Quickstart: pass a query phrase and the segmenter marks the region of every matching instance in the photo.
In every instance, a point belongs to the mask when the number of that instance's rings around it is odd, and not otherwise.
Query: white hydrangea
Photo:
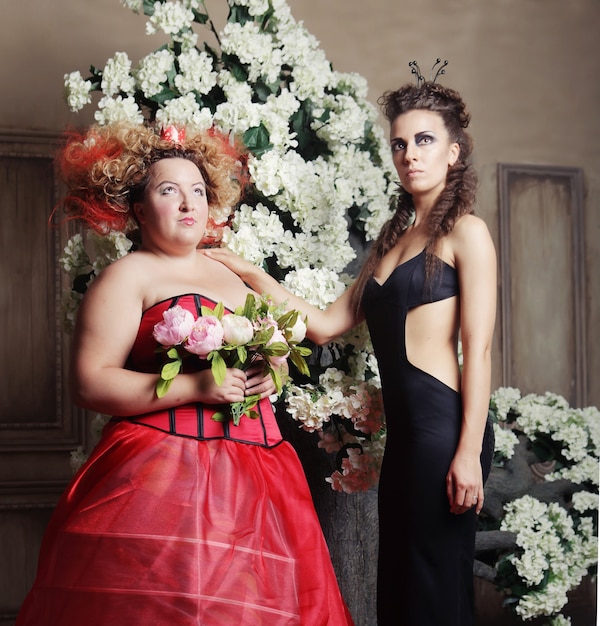
[[[194,13],[181,2],[170,1],[162,2],[154,2],[154,12],[146,24],[146,33],[151,35],[161,31],[168,35],[171,35],[176,40],[179,33],[186,30],[191,29],[194,19]]]
[[[138,105],[133,97],[129,96],[125,98],[119,95],[115,98],[105,96],[98,102],[98,110],[94,113],[94,118],[99,125],[106,125],[121,121],[128,121],[137,124],[142,124],[144,120],[143,115]]]
[[[161,49],[150,54],[143,58],[134,73],[138,86],[147,98],[154,96],[162,91],[167,80],[167,74],[172,69],[174,62],[174,55],[169,49]]]
[[[201,109],[193,93],[189,93],[184,96],[171,99],[164,105],[159,108],[156,114],[156,121],[159,126],[164,127],[171,125],[183,126],[200,131],[209,129],[212,125],[212,115],[209,109],[205,107]]]
[[[296,295],[306,300],[313,305],[323,309],[336,300],[345,290],[346,286],[340,279],[338,274],[334,271],[323,268],[318,269],[303,268],[290,271],[285,277],[284,284],[287,289]]]
[[[593,525],[590,519],[582,518],[576,533],[572,519],[564,508],[557,503],[543,503],[530,496],[524,496],[505,505],[505,515],[501,523],[500,530],[516,533],[516,542],[519,550],[507,557],[527,587],[535,587],[547,581],[543,588],[523,594],[516,607],[516,612],[526,620],[539,615],[553,615],[559,612],[566,603],[568,591],[576,587],[592,565],[597,562],[597,538],[593,536]]]
[[[516,407],[517,403],[521,398],[521,393],[519,389],[508,387],[501,387],[492,393],[491,398],[491,406],[495,409],[496,415],[499,421],[506,421],[509,412]]]
[[[332,407],[334,400],[326,394],[316,394],[313,386],[307,385],[301,387],[294,385],[287,386],[286,407],[287,411],[292,418],[300,422],[300,427],[309,432],[313,432],[322,429],[324,424],[330,421],[333,412]]]
[[[122,232],[112,231],[105,235],[100,235],[93,231],[88,231],[88,239],[90,247],[90,255],[94,260],[92,266],[96,276],[106,267],[115,261],[129,253],[133,244],[131,240]]]
[[[247,67],[249,82],[255,82],[261,77],[268,85],[279,80],[283,61],[282,50],[278,47],[274,46],[271,35],[262,31],[257,23],[250,21],[243,24],[236,22],[228,22],[223,29],[221,36],[221,48],[223,52],[237,56],[241,62]]]
[[[580,513],[583,513],[587,511],[598,511],[599,507],[599,494],[586,491],[577,491],[572,496],[572,505],[574,509]]]
[[[261,265],[265,260],[273,255],[275,251],[279,249],[285,239],[284,228],[277,214],[271,211],[260,202],[254,207],[243,203],[234,215],[233,223],[234,231],[226,227],[223,234],[223,241],[231,250],[257,265]]]
[[[187,94],[190,92],[197,92],[201,94],[206,94],[217,84],[217,74],[213,69],[213,62],[211,57],[206,53],[195,48],[189,50],[181,53],[178,57],[179,68],[180,72],[175,77],[175,85],[181,94]]]
[[[249,14],[253,16],[262,16],[269,10],[270,6],[270,0],[236,0],[231,4],[248,7]]]
[[[65,99],[69,108],[73,112],[77,112],[82,109],[85,105],[91,103],[91,97],[90,93],[92,88],[91,82],[83,79],[79,71],[75,71],[64,75],[64,91]]]
[[[502,426],[494,422],[493,426],[495,438],[495,453],[507,460],[513,457],[515,448],[519,441],[517,436],[511,429],[502,427]]]
[[[369,118],[362,107],[353,97],[343,94],[327,95],[321,102],[319,109],[328,112],[329,116],[325,123],[317,120],[312,122],[312,128],[316,131],[318,136],[325,140],[330,146],[334,147],[339,144],[346,145],[350,143],[361,143],[364,139],[364,131],[366,122]],[[316,116],[321,115],[317,109]]]
[[[101,88],[103,93],[108,96],[113,96],[121,92],[131,96],[135,90],[135,78],[130,74],[131,70],[132,64],[127,54],[123,52],[117,52],[113,57],[109,59],[105,65],[102,75]]]
[[[71,237],[64,248],[63,253],[59,260],[62,269],[72,278],[82,273],[90,268],[91,264],[89,256],[85,248],[82,234],[78,233]]]

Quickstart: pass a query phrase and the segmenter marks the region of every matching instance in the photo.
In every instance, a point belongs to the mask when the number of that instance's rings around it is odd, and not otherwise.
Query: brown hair
[[[452,143],[458,143],[460,147],[458,159],[448,172],[445,186],[428,216],[425,224],[428,237],[426,248],[426,284],[430,285],[441,263],[435,253],[438,241],[451,232],[457,220],[463,215],[474,212],[475,194],[477,183],[476,173],[471,163],[472,140],[466,129],[470,121],[470,115],[461,96],[457,91],[432,82],[425,82],[417,86],[412,83],[406,84],[395,90],[386,92],[377,100],[387,121],[391,123],[400,115],[414,109],[421,109],[439,113]],[[359,314],[365,285],[382,257],[394,246],[409,223],[414,207],[411,195],[400,187],[396,202],[396,212],[383,226],[377,238],[371,247],[364,265],[352,287],[352,301],[355,312]]]
[[[80,219],[89,227],[100,233],[116,230],[125,232],[135,228],[133,203],[141,198],[149,181],[151,165],[162,159],[179,157],[190,160],[198,167],[206,184],[209,208],[217,209],[236,205],[245,184],[242,151],[230,144],[229,139],[215,131],[188,134],[181,144],[160,137],[152,127],[122,122],[104,126],[94,125],[83,133],[73,132],[68,135],[65,144],[57,154],[56,161],[58,174],[67,186],[67,194],[61,203],[63,210],[72,218]]]

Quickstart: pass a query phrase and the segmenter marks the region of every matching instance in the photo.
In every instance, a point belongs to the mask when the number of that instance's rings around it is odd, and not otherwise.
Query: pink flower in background
[[[186,339],[192,330],[194,323],[194,317],[191,312],[178,305],[166,310],[163,314],[163,321],[156,324],[154,328],[153,335],[157,342],[166,346],[172,346],[182,344]]]
[[[187,339],[187,342],[184,347],[188,351],[202,358],[206,358],[211,351],[219,349],[223,344],[224,334],[224,330],[220,320],[214,316],[200,316],[193,324],[192,329]]]

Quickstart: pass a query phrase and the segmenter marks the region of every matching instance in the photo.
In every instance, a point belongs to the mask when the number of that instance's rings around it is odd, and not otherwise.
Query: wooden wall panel
[[[0,135],[0,317],[2,324],[0,347],[0,525],[0,626],[13,624],[18,609],[34,578],[40,542],[51,512],[71,475],[69,452],[84,442],[83,413],[71,406],[66,387],[68,340],[61,328],[60,304],[61,292],[66,286],[57,261],[67,238],[67,230],[48,223],[58,195],[53,169],[54,137],[33,135]]]
[[[542,393],[549,391],[563,395],[574,407],[586,404],[586,366],[583,231],[583,203],[582,172],[575,168],[504,165],[499,166],[500,198],[500,242],[503,385],[520,388],[523,393]]]

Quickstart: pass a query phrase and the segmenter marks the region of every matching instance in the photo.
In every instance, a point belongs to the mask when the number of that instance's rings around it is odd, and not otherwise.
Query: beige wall
[[[600,262],[600,164],[598,103],[600,99],[600,1],[592,0],[422,0],[418,3],[386,0],[288,0],[293,13],[317,37],[336,70],[361,73],[369,82],[371,100],[375,103],[380,92],[411,79],[407,63],[416,58],[424,71],[439,57],[450,60],[444,82],[463,93],[473,113],[472,131],[476,142],[476,162],[481,178],[479,209],[498,242],[497,163],[567,166],[583,168],[585,187],[585,258],[586,264],[587,404],[600,405],[598,331],[600,324],[600,282],[593,271]],[[122,7],[119,0],[28,0],[17,3],[4,0],[0,34],[3,61],[0,65],[0,130],[34,130],[58,132],[70,124],[82,124],[91,119],[91,111],[75,116],[68,112],[62,98],[63,74],[79,69],[85,76],[90,64],[101,66],[117,51],[126,51],[134,62],[164,42],[160,37],[145,36],[145,20]],[[495,363],[495,386],[502,385],[498,330]],[[220,21],[225,14],[225,0],[207,0]]]

